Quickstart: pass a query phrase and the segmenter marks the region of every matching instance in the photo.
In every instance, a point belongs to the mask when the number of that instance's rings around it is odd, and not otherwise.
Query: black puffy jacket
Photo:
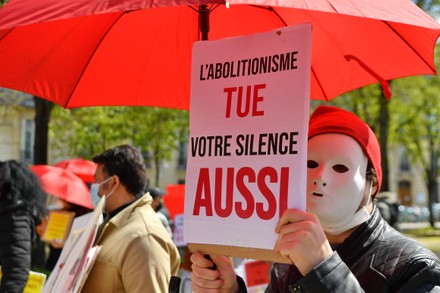
[[[29,271],[31,267],[31,260],[32,240],[34,236],[35,222],[31,213],[18,206],[4,207],[0,209],[0,263],[2,271],[2,281],[0,285],[0,293],[9,292],[22,292],[28,278]]]
[[[376,207],[369,221],[364,223],[341,244],[337,247],[334,253],[310,272],[304,278],[295,267],[284,264],[275,264],[272,270],[271,280],[266,292],[369,292],[440,292],[440,262],[437,256],[417,242],[403,235],[388,225],[382,218]]]

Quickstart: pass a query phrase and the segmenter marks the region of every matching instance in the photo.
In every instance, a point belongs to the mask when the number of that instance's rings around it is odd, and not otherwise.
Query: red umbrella
[[[74,159],[69,159],[61,161],[55,164],[55,166],[65,169],[69,170],[70,171],[79,177],[83,180],[88,183],[92,183],[95,181],[94,178],[94,174],[98,165],[95,162],[88,160],[80,158],[72,158]]]
[[[405,76],[436,73],[433,57],[433,49],[440,32],[440,25],[409,0],[362,0],[352,1],[330,0],[231,0],[227,2],[219,0],[147,0],[143,1],[127,0],[102,1],[98,0],[10,0],[0,11],[0,86],[15,89],[48,99],[67,108],[98,105],[145,105],[189,109],[191,48],[193,43],[199,39],[216,39],[265,31],[289,25],[311,22],[313,26],[311,98],[329,100],[345,92],[373,83],[380,82],[386,87],[386,81]]]
[[[33,165],[29,168],[40,177],[43,189],[48,193],[59,198],[71,203],[91,209],[93,209],[93,205],[89,196],[90,192],[83,180],[68,170],[53,166],[45,165]]]
[[[163,198],[164,204],[169,212],[171,219],[174,220],[175,216],[179,214],[183,214],[184,212],[185,185],[183,184],[178,184],[176,185],[168,185],[166,188],[167,194]]]

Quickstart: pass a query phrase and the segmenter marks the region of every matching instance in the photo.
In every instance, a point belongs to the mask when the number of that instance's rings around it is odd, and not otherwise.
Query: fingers
[[[208,280],[203,278],[201,278],[196,275],[194,275],[194,270],[191,274],[191,280],[192,288],[194,292],[220,292],[214,290],[219,290],[222,288],[223,284],[223,280],[219,279],[212,280]]]
[[[291,251],[296,249],[296,247],[300,245],[302,240],[306,238],[307,236],[305,235],[307,232],[296,227],[294,228],[296,229],[289,229],[289,231],[286,230],[288,229],[282,229],[282,233],[280,233],[278,238],[274,247],[274,251],[278,252],[282,255],[288,257]]]
[[[288,209],[282,216],[277,224],[276,231],[279,236],[275,245],[274,250],[284,256],[288,257],[296,266],[304,276],[307,273],[333,252],[318,219],[315,215],[298,209]]]
[[[202,254],[196,252],[191,255],[192,271],[196,277],[200,279],[204,279],[208,281],[212,281],[218,279],[218,278],[220,274],[218,270],[213,270],[212,267],[214,267],[214,262],[207,258]]]
[[[194,264],[195,264],[200,267],[207,268],[211,268],[214,266],[214,262],[208,258],[205,257],[205,255],[198,252],[194,252],[194,254],[193,252],[190,258],[193,265]]]
[[[194,292],[210,292],[204,289],[217,289],[222,287],[223,281],[219,278],[220,274],[219,270],[214,270],[210,269],[214,266],[214,262],[208,259],[202,254],[196,252],[191,255],[192,269],[191,277],[192,285]]]
[[[232,263],[228,257],[220,256],[210,255],[210,259],[206,258],[204,254],[195,252],[191,255],[192,269],[191,278],[193,292],[234,292],[238,290],[238,285],[236,282],[236,275]],[[216,268],[212,269],[215,264]]]
[[[299,258],[304,259],[311,258],[305,254],[314,254],[318,255],[319,251],[326,240],[321,238],[317,238],[314,234],[308,231],[300,230],[298,231],[284,234],[278,238],[274,248],[274,251],[279,253],[284,256],[290,258],[292,262],[298,262]]]
[[[191,255],[191,260],[192,264],[198,266],[199,268],[210,269],[214,271],[227,270],[233,269],[230,259],[228,257],[215,255],[209,255],[209,257],[206,257],[206,255],[196,252]],[[211,269],[215,266],[216,266],[216,270]]]
[[[276,233],[280,233],[282,227],[286,225],[286,224],[298,222],[303,221],[310,221],[317,222],[317,217],[314,215],[305,211],[298,209],[296,209],[292,208],[294,209],[289,209],[285,211],[278,222],[276,227],[275,230]]]
[[[192,292],[199,293],[217,293],[221,292],[221,289],[217,288],[209,289],[211,288],[201,287],[196,284],[197,283],[192,282],[191,284]]]
[[[224,256],[212,255],[211,256],[210,255],[211,259],[216,265],[217,269],[218,270],[220,271],[233,269],[230,258]]]

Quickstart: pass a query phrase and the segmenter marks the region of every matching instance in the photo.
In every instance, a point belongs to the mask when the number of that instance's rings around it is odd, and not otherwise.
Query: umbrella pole
[[[209,26],[209,16],[211,11],[210,10],[207,5],[208,4],[201,4],[200,3],[198,13],[199,11],[199,29],[202,36],[202,40],[208,40],[208,35],[210,27]]]

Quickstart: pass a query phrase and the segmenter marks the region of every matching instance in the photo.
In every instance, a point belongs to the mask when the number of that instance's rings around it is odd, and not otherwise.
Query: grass
[[[402,233],[418,241],[431,250],[435,253],[440,257],[440,229],[435,229],[430,227],[428,228],[421,228],[409,230],[402,231]]]

